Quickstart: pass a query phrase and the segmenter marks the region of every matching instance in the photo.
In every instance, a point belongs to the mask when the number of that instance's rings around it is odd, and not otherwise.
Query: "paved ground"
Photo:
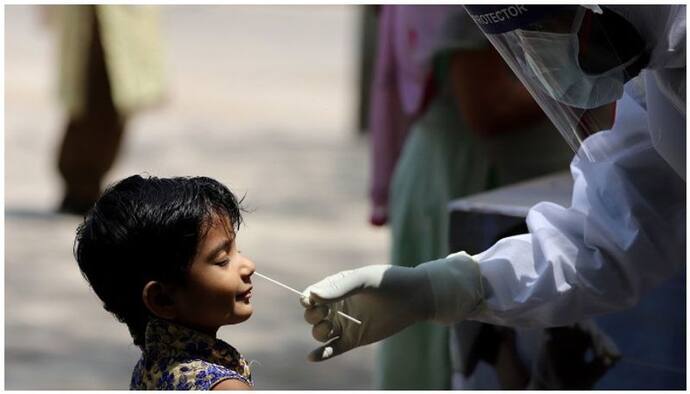
[[[357,139],[354,130],[357,8],[351,7],[165,7],[163,15],[170,85],[168,101],[159,108],[141,115],[132,122],[124,150],[108,181],[143,172],[158,175],[207,175],[217,178],[242,195],[253,209],[238,237],[242,250],[255,260],[260,270],[300,289],[327,274],[354,266],[385,261],[389,235],[367,226],[366,184],[368,163],[366,141]],[[42,26],[35,6],[6,6],[5,31],[5,384],[7,389],[125,389],[139,352],[130,342],[126,328],[106,313],[81,277],[70,253],[78,218],[51,213],[62,193],[53,158],[64,120],[55,100],[55,52],[52,33]],[[322,364],[307,363],[306,355],[314,344],[295,297],[256,278],[255,315],[243,325],[222,328],[220,336],[260,363],[253,369],[259,389],[371,389],[375,347],[368,347]]]

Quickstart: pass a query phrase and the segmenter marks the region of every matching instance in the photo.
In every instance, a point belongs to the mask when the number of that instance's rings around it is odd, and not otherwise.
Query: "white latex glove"
[[[308,358],[313,361],[321,361],[335,356],[357,347],[373,343],[392,335],[416,322],[427,320],[449,323],[463,319],[483,300],[478,264],[468,255],[461,252],[447,258],[426,263],[414,268],[386,265],[372,265],[353,270],[343,271],[328,277],[304,290],[301,302],[305,309],[305,320],[313,326],[312,335],[316,340],[327,343],[311,352]],[[336,311],[341,311],[361,321],[361,326],[339,315]]]

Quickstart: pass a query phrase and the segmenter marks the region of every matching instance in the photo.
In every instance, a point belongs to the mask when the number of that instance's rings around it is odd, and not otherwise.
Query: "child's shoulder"
[[[230,379],[239,380],[251,386],[251,382],[244,376],[238,372],[226,366],[206,360],[199,359],[187,360],[173,362],[168,369],[171,375],[177,377],[178,386],[174,389],[182,389],[191,388],[205,390],[209,390],[215,385],[224,380]]]
[[[132,379],[131,388],[147,389],[186,390],[209,390],[218,383],[229,379],[238,380],[252,387],[252,382],[246,377],[231,368],[204,359],[159,360],[146,368],[146,361],[142,358],[135,368]]]

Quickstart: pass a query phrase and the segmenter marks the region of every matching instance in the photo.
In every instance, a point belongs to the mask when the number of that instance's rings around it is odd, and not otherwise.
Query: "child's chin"
[[[233,317],[233,324],[235,324],[243,322],[249,319],[253,313],[253,307],[250,305],[243,305],[243,306],[240,311],[236,311],[235,315]]]

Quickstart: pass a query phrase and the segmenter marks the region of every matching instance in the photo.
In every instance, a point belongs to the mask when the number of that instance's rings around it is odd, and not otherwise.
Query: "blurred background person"
[[[100,194],[104,176],[112,166],[118,156],[128,120],[136,112],[161,100],[164,91],[162,43],[159,30],[158,9],[152,6],[102,5],[71,5],[44,8],[57,36],[58,47],[59,79],[58,85],[60,102],[66,113],[67,120],[57,159],[57,167],[64,184],[64,193],[57,211],[64,213],[84,214],[93,204]]]
[[[453,199],[567,168],[573,154],[531,97],[461,6],[399,6],[387,5],[380,8],[378,51],[371,102],[372,175],[370,179],[371,223],[377,225],[390,224],[392,237],[390,263],[396,265],[409,266],[447,256],[450,252],[448,243],[449,219],[447,205]],[[382,342],[376,378],[379,389],[447,389],[451,387],[452,362],[449,352],[449,328],[431,323],[419,323]],[[467,388],[525,388],[529,379],[529,367],[522,367],[515,345],[515,333],[497,329],[498,336],[490,338],[501,349],[503,370],[500,385],[496,376],[459,382],[460,386]],[[467,346],[483,344],[462,343]]]

